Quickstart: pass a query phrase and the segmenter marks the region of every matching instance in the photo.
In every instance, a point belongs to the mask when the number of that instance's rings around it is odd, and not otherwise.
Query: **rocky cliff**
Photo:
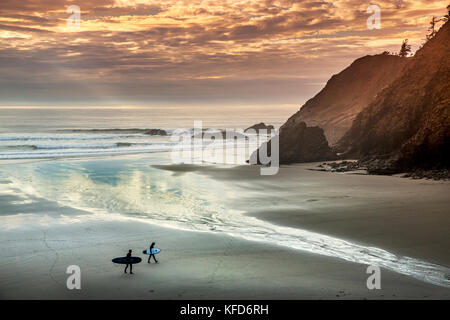
[[[389,85],[396,79],[409,59],[391,55],[379,54],[381,55],[366,56],[356,60],[347,68],[338,74],[333,76],[327,83],[325,87],[313,98],[306,102],[297,113],[290,117],[299,121],[303,121],[309,126],[318,126],[323,128],[327,139],[330,145],[334,145],[350,128],[353,121],[359,112],[361,112],[374,98],[381,90]]]
[[[350,129],[338,144],[346,156],[356,156],[370,163],[378,163],[378,167],[382,167],[390,172],[410,171],[416,168],[431,169],[449,168],[450,140],[450,24],[448,21],[439,31],[436,36],[425,44],[408,63],[402,72],[392,84],[380,92],[371,104],[356,117]]]

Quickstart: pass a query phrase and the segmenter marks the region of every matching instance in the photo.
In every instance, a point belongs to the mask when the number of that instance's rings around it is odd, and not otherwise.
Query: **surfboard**
[[[112,259],[112,262],[118,264],[127,264],[127,258],[125,257],[120,257]],[[141,258],[137,257],[131,257],[130,262],[130,264],[136,264],[141,262],[142,260]]]
[[[161,249],[157,248],[153,248],[152,250],[152,254],[157,254],[161,252]],[[143,254],[150,255],[150,249],[147,249],[143,251]]]

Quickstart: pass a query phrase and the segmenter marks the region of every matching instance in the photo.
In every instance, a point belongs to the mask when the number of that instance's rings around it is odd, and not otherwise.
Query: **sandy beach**
[[[3,189],[0,243],[1,260],[0,269],[0,298],[5,299],[450,299],[450,289],[442,285],[437,285],[382,267],[382,290],[367,290],[367,264],[350,262],[346,257],[333,256],[333,243],[324,254],[289,247],[292,242],[278,242],[269,234],[266,241],[233,231],[209,230],[192,230],[163,227],[153,220],[130,216],[101,214],[68,207],[47,199],[17,197]],[[229,209],[245,211],[242,217],[261,221],[261,232],[270,227],[306,230],[370,248],[379,248],[400,256],[406,256],[437,265],[447,271],[450,264],[448,229],[449,183],[397,178],[316,172],[308,170],[313,164],[282,167],[278,176],[260,177],[258,167],[243,166],[233,167],[203,166],[152,166],[157,170],[170,172],[177,180],[185,176],[198,181],[205,177],[232,188],[247,189],[247,193],[235,198],[224,193],[221,200],[233,204]],[[125,255],[128,249],[133,249],[136,255],[143,258],[143,262],[134,267],[135,275],[123,274],[123,267],[112,263],[111,258]],[[66,268],[70,265],[78,265],[81,269],[81,290],[68,290]],[[159,264],[148,264],[142,252],[152,240],[163,250],[158,256]]]

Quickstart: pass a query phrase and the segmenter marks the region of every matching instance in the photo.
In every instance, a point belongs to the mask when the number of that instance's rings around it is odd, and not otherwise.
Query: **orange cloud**
[[[382,30],[368,30],[366,26],[368,2],[357,0],[215,0],[100,0],[96,1],[78,0],[24,0],[20,1],[4,0],[0,4],[0,93],[13,101],[25,96],[29,99],[53,99],[61,101],[78,99],[72,91],[89,89],[99,96],[108,96],[108,100],[148,102],[155,100],[186,99],[237,100],[266,101],[284,103],[301,103],[319,89],[324,81],[361,55],[397,50],[403,39],[408,37],[416,49],[424,37],[430,16],[443,15],[448,1],[404,0],[380,0],[376,2],[381,7]],[[78,5],[82,11],[80,29],[67,27],[67,9],[71,5]],[[94,94],[83,95],[95,99]]]

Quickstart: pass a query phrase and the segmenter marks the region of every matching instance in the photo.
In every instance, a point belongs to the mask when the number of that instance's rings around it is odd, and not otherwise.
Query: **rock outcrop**
[[[159,129],[150,129],[146,131],[145,134],[150,135],[152,135],[167,136],[167,132],[165,130]]]
[[[255,130],[258,134],[260,130],[267,130],[268,133],[270,133],[270,131],[274,129],[274,126],[272,125],[266,125],[266,124],[262,122],[257,124],[256,124],[244,130],[244,132],[246,132],[250,130]]]
[[[450,25],[448,21],[439,31],[436,36],[425,44],[408,63],[404,70],[392,84],[377,95],[374,101],[356,117],[350,129],[338,144],[339,148],[348,157],[358,157],[364,162],[376,173],[378,168],[383,172],[398,172],[414,170],[418,168],[429,169],[450,168]]]
[[[387,55],[368,56],[357,60],[348,68],[339,74],[331,78],[327,85],[317,96],[310,100],[280,128],[280,163],[310,162],[334,160],[338,156],[332,151],[340,151],[339,159],[348,158],[359,159],[358,166],[365,168],[372,174],[392,174],[400,172],[416,172],[418,176],[424,175],[420,172],[433,172],[431,176],[437,176],[436,172],[450,169],[450,22],[447,22],[438,32],[434,38],[430,40],[411,58],[403,58]],[[324,132],[333,143],[333,149],[329,147]],[[351,127],[338,142],[334,142],[347,128]],[[318,125],[324,129],[309,126]]]
[[[280,128],[279,140],[280,144],[280,163],[324,161],[336,159],[336,154],[331,151],[328,141],[332,145],[339,140],[350,127],[357,114],[367,106],[381,90],[387,86],[396,78],[407,63],[408,59],[390,55],[380,54],[382,55],[368,56],[356,60],[345,70],[331,78],[323,90],[310,100]]]
[[[331,150],[325,137],[323,130],[319,127],[308,127],[305,122],[299,121],[295,119],[291,119],[280,129],[279,136],[279,163],[284,164],[310,162],[333,160],[337,158],[335,153]],[[250,161],[254,164],[256,159],[257,159],[256,163],[259,163],[258,150],[252,154]],[[271,155],[272,145],[272,139],[267,144],[267,148],[269,156]]]
[[[380,54],[372,56],[366,56],[356,60],[348,67],[338,74],[333,76],[327,83],[325,87],[313,98],[306,102],[297,113],[292,116],[292,118],[303,121],[309,126],[318,126],[324,129],[325,135],[330,145],[334,145],[350,128],[354,119],[375,97],[381,90],[391,84],[399,75],[405,66],[409,59],[391,55]]]

